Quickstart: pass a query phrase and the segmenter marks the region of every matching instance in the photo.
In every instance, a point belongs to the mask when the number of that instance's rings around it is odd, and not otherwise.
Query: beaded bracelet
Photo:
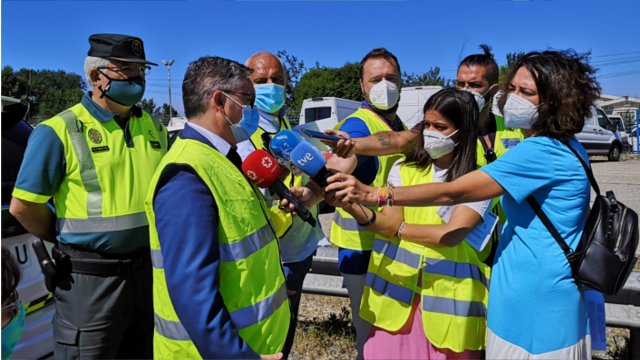
[[[397,233],[398,239],[399,237],[402,241],[402,231],[405,226],[405,222],[403,221],[400,226]]]

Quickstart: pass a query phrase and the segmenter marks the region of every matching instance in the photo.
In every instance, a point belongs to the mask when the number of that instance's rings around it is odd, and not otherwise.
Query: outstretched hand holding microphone
[[[242,164],[243,171],[252,183],[261,188],[268,188],[279,196],[283,201],[292,206],[294,210],[300,218],[314,227],[317,224],[311,213],[287,187],[279,178],[281,172],[281,168],[273,157],[263,150],[256,150],[249,155]]]

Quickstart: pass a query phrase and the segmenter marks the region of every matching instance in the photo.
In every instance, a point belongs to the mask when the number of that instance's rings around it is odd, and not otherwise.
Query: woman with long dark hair
[[[414,208],[386,205],[379,212],[357,205],[339,203],[361,226],[376,233],[359,316],[374,325],[364,348],[364,359],[479,359],[485,347],[486,335],[486,313],[490,268],[479,260],[478,254],[464,239],[482,220],[491,200],[460,205],[451,211],[451,218],[446,222],[436,212],[438,208]],[[393,191],[393,187],[445,182],[450,182],[476,169],[476,147],[478,108],[472,94],[456,89],[444,89],[433,95],[425,104],[422,130],[426,134],[410,156],[395,163],[388,178],[391,185],[380,191]],[[327,193],[327,202],[335,204],[336,198]]]
[[[588,162],[587,154],[574,135],[582,130],[586,116],[591,116],[591,107],[600,94],[600,87],[593,75],[595,71],[588,63],[588,56],[569,51],[529,52],[514,64],[501,87],[503,95],[498,103],[507,127],[523,129],[526,139],[493,163],[451,182],[396,188],[392,196],[395,205],[412,206],[438,206],[477,201],[502,196],[501,202],[508,220],[503,229],[493,267],[488,315],[487,359],[591,359],[591,343],[583,287],[574,280],[565,254],[525,199],[532,195],[569,246],[575,250],[581,238],[589,205],[590,185],[580,161],[570,148],[574,149],[584,161]],[[377,190],[362,185],[347,176],[339,174],[328,180],[345,180],[328,185],[327,191],[335,190],[340,200],[368,204],[377,202]]]

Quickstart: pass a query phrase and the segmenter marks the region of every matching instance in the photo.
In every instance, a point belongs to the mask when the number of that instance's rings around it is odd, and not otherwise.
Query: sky
[[[152,98],[159,104],[168,103],[167,69],[160,60],[176,60],[171,69],[173,106],[183,115],[181,84],[188,64],[203,55],[219,56],[242,62],[254,52],[287,50],[311,67],[317,62],[324,66],[339,67],[348,62],[358,62],[372,49],[384,46],[398,57],[402,71],[421,74],[438,65],[446,78],[455,78],[457,66],[465,56],[479,52],[479,44],[490,44],[499,65],[506,64],[506,54],[512,52],[572,48],[579,52],[591,51],[593,65],[599,68],[598,75],[604,94],[640,97],[640,1],[604,1],[528,2],[524,1],[404,2],[328,2],[180,1],[50,1],[1,1],[1,66],[11,65],[15,70],[22,68],[61,70],[83,75],[83,64],[89,48],[88,36],[98,33],[117,33],[137,36],[143,40],[147,59],[159,64],[147,77],[146,98]]]

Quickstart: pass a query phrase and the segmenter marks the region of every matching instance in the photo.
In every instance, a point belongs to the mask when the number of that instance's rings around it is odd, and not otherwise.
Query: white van
[[[300,131],[300,129],[312,130],[321,132],[327,129],[333,129],[338,123],[357,111],[361,103],[357,101],[348,100],[334,97],[318,97],[320,98],[305,99],[301,109],[299,125],[292,128],[300,136],[309,141],[321,151],[327,151],[328,147],[319,141],[304,136]]]
[[[419,87],[410,87],[402,88],[399,104],[397,112],[397,116],[401,119],[408,129],[413,128],[416,124],[424,119],[423,108],[428,98],[444,88],[441,86],[421,86]]]

